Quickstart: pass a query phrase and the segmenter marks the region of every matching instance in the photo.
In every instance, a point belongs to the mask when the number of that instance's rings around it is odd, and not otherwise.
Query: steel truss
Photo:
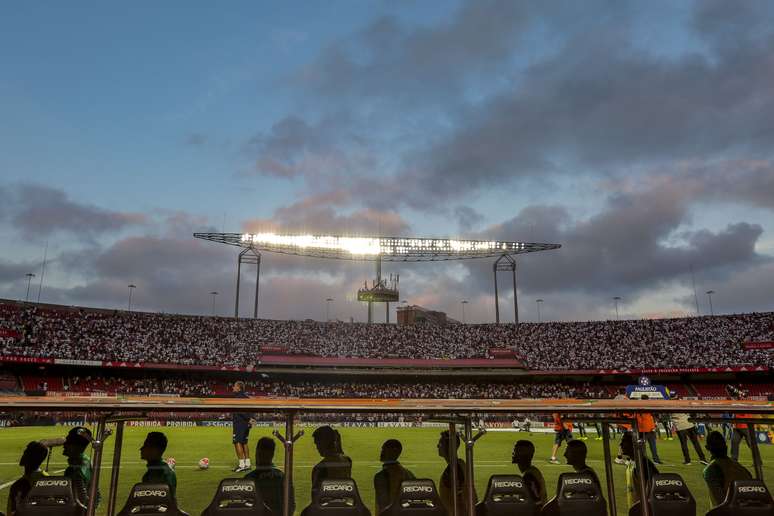
[[[514,311],[514,322],[519,323],[516,277],[516,255],[558,249],[560,244],[503,241],[461,240],[403,237],[362,237],[377,240],[381,251],[375,254],[355,254],[343,248],[303,247],[295,245],[266,243],[249,239],[248,235],[240,233],[193,233],[194,238],[243,248],[239,255],[237,273],[237,288],[235,306],[235,317],[238,317],[239,293],[239,281],[242,263],[257,264],[254,312],[252,317],[257,318],[258,296],[260,273],[261,251],[309,257],[361,261],[375,261],[379,272],[382,261],[401,262],[417,262],[467,260],[485,258],[497,258],[493,264],[494,278],[495,323],[500,323],[499,299],[497,271],[511,271],[513,279]],[[368,305],[368,322],[372,321],[373,314],[371,301]],[[389,323],[389,303],[387,303],[387,314],[386,319]]]

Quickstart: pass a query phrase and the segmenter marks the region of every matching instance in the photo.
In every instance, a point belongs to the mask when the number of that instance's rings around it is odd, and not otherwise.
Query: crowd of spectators
[[[252,396],[265,396],[311,398],[439,398],[462,399],[529,398],[612,398],[617,388],[588,383],[561,383],[551,382],[529,383],[499,382],[415,382],[334,382],[300,381],[292,382],[274,379],[258,381],[245,381],[245,391]],[[221,380],[180,376],[159,375],[134,378],[100,375],[72,376],[45,383],[60,385],[63,391],[75,394],[99,393],[141,395],[218,396],[231,396],[229,384]],[[39,377],[21,381],[26,385],[33,383],[33,390],[43,383]]]
[[[259,320],[143,313],[0,303],[0,330],[19,332],[20,338],[0,338],[0,354],[77,359],[249,367],[260,364],[260,346],[276,346],[290,354],[329,357],[435,359],[486,358],[491,348],[510,348],[531,368],[545,370],[674,367],[702,367],[736,365],[774,365],[774,354],[766,350],[745,350],[741,343],[748,341],[774,341],[774,313],[764,313],[688,318],[609,321],[505,324],[393,325],[332,322]]]

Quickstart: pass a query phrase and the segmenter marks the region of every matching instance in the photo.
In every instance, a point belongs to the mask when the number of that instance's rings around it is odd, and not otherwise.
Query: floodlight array
[[[339,259],[400,261],[426,261],[480,258],[533,252],[559,248],[559,244],[552,244],[502,241],[397,237],[350,236],[266,233],[194,233],[196,238],[264,251],[306,256]]]

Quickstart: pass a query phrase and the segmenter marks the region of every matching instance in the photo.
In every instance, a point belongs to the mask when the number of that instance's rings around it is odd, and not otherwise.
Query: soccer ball
[[[166,459],[166,463],[170,468],[174,470],[176,465],[176,461],[175,458],[171,457],[170,457]]]
[[[210,465],[210,463],[209,459],[205,457],[199,460],[198,465],[199,469],[204,470],[208,469]]]

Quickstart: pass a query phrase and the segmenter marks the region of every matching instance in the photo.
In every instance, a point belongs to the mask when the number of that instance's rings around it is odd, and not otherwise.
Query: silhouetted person
[[[697,432],[694,423],[689,420],[689,413],[676,413],[672,415],[672,420],[677,431],[677,435],[680,443],[685,465],[691,465],[691,460],[687,443],[689,438],[701,462],[705,467],[708,463],[699,441]],[[676,394],[671,397],[676,400],[678,397]]]
[[[573,438],[572,432],[573,428],[572,422],[564,418],[558,413],[553,413],[554,429],[554,443],[551,454],[550,463],[559,464],[556,455],[563,441],[569,443]]]
[[[256,465],[255,469],[247,474],[244,478],[253,479],[264,501],[272,510],[274,516],[283,516],[283,497],[284,473],[273,464],[273,458],[276,446],[274,440],[268,437],[263,437],[257,442],[255,451]],[[289,513],[293,514],[295,509],[294,490],[291,483],[289,497]]]
[[[451,460],[453,456],[449,454],[449,446],[452,438],[455,454],[458,449],[460,444],[460,435],[455,433],[452,437],[448,430],[441,432],[437,447],[439,456],[446,460],[447,466],[442,473],[439,485],[439,495],[449,514],[451,514],[453,505],[453,497],[456,492],[457,508],[457,512],[459,516],[467,515],[467,488],[465,480],[465,462],[461,459],[457,458],[456,486],[452,486],[451,479]],[[478,501],[474,486],[473,491],[474,504]]]
[[[147,483],[156,483],[167,484],[170,489],[170,493],[173,498],[176,498],[176,474],[168,464],[163,460],[163,455],[167,447],[168,441],[166,436],[161,432],[154,431],[148,433],[142,447],[140,449],[141,459],[147,461],[147,469],[142,478],[142,482]]]
[[[7,509],[7,516],[13,516],[19,503],[26,497],[36,480],[46,475],[40,468],[42,462],[46,459],[48,452],[48,447],[37,441],[30,441],[26,447],[18,464],[24,468],[24,473],[22,477],[17,480],[11,485],[8,498]]]
[[[623,454],[631,459],[627,462],[626,471],[626,483],[628,507],[631,508],[637,501],[641,500],[641,497],[637,465],[635,460],[634,437],[631,432],[627,432],[622,436],[621,443],[621,449]],[[660,473],[653,462],[648,457],[643,454],[643,459],[645,466],[645,478],[648,483],[654,474]]]
[[[709,489],[711,499],[714,507],[721,504],[725,499],[730,487],[735,480],[747,480],[752,478],[751,473],[735,460],[727,456],[727,446],[724,438],[722,434],[716,431],[712,431],[708,436],[706,442],[706,447],[711,455],[711,463],[704,469],[703,476],[705,481]]]
[[[655,419],[652,413],[645,412],[647,413],[639,413],[635,414],[638,432],[647,443],[650,449],[653,461],[657,464],[662,464],[658,454],[656,432],[657,427]],[[642,395],[640,399],[645,401],[650,398],[646,395]]]
[[[574,440],[569,442],[568,442],[564,456],[568,464],[572,466],[577,473],[582,473],[589,474],[600,490],[601,491],[602,487],[597,475],[593,469],[586,464],[587,450],[585,443],[579,440]]]
[[[312,496],[319,489],[321,481],[331,479],[350,479],[351,475],[352,463],[351,459],[342,452],[340,435],[331,427],[326,425],[317,428],[313,433],[313,438],[316,448],[323,459],[312,469]]]
[[[402,446],[401,442],[395,439],[389,439],[383,443],[380,455],[380,460],[383,464],[382,469],[376,473],[373,480],[376,502],[376,511],[373,516],[378,516],[382,511],[392,504],[399,494],[401,482],[405,480],[412,480],[416,478],[413,473],[400,464],[399,459],[402,450]]]
[[[248,444],[248,438],[251,425],[250,422],[251,414],[243,412],[234,412],[232,415],[232,440],[238,460],[238,464],[232,471],[239,472],[248,471],[251,467]],[[232,388],[235,398],[247,398],[249,397],[244,388],[244,382],[236,381]]]
[[[547,500],[547,495],[544,478],[542,474],[532,463],[535,451],[534,445],[531,441],[525,440],[519,440],[514,445],[512,457],[512,463],[517,465],[522,476],[522,479],[538,505],[543,506]]]
[[[87,507],[89,502],[89,487],[92,476],[92,468],[90,459],[85,453],[86,448],[92,441],[92,432],[87,428],[78,426],[71,429],[66,436],[63,448],[63,455],[67,457],[68,466],[63,475],[71,479],[76,499],[82,504]],[[97,500],[95,500],[95,506],[99,501],[99,492],[97,492]]]

